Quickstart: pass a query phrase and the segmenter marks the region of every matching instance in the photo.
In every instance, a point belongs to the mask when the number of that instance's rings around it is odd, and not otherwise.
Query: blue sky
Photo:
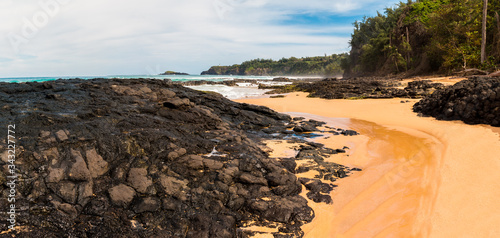
[[[325,0],[300,1],[296,0],[189,0],[182,1],[166,0],[146,0],[140,1],[118,0],[1,0],[0,5],[2,20],[0,28],[0,77],[126,75],[156,74],[166,70],[173,70],[197,74],[213,65],[229,65],[256,58],[269,58],[276,59],[293,56],[298,57],[348,52],[348,42],[353,29],[352,22],[373,15],[387,7],[391,7],[400,1],[354,0],[339,1]]]

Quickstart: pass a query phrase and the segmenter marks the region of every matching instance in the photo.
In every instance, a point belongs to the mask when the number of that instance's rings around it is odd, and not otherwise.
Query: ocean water
[[[110,75],[108,76],[71,76],[49,77],[20,77],[4,78],[0,78],[0,82],[14,82],[18,83],[23,82],[32,82],[34,81],[39,82],[55,80],[60,79],[67,79],[78,78],[82,79],[105,78],[121,78],[125,79],[136,78],[143,78],[164,79],[168,78],[172,80],[177,82],[190,81],[202,80],[213,81],[220,81],[238,79],[244,79],[267,80],[271,80],[276,77],[270,76],[243,76],[221,75]]]
[[[41,82],[62,79],[67,79],[78,78],[82,79],[105,78],[120,78],[124,79],[137,78],[149,78],[162,80],[165,79],[170,79],[175,82],[182,82],[203,80],[210,81],[222,81],[240,79],[255,80],[255,83],[238,83],[238,87],[231,87],[223,85],[210,85],[188,86],[188,87],[196,90],[217,92],[230,99],[235,99],[253,97],[257,97],[262,95],[269,90],[258,89],[258,84],[266,84],[270,85],[289,84],[282,82],[273,82],[272,79],[278,76],[244,76],[222,75],[111,75],[109,76],[73,76],[51,77],[24,77],[0,78],[0,82],[22,83],[25,82]],[[288,77],[291,78],[300,78],[298,77]]]

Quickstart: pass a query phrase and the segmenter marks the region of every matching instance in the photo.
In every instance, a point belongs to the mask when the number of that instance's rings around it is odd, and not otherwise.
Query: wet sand
[[[310,203],[317,215],[313,222],[303,226],[305,237],[500,237],[500,172],[500,161],[497,156],[500,151],[499,129],[478,125],[472,126],[457,122],[438,121],[432,118],[419,117],[410,109],[416,100],[406,103],[400,103],[401,99],[355,100],[328,100],[309,98],[303,93],[293,93],[284,98],[238,100],[249,103],[267,106],[281,112],[302,112],[320,116],[332,126],[342,127],[357,130],[362,135],[353,137],[335,136],[317,141],[335,149],[346,145],[350,147],[346,155],[333,155],[329,161],[364,169],[336,182],[338,186],[332,193],[333,205]]]

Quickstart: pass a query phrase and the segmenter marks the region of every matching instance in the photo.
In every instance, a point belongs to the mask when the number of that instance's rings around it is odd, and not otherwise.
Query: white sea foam
[[[260,84],[272,86],[279,86],[292,84],[292,82],[287,82],[271,81],[257,81],[257,84]]]
[[[261,96],[261,95],[270,90],[265,90],[259,89],[255,86],[256,87],[232,87],[224,85],[201,85],[199,86],[188,86],[188,87],[196,90],[205,91],[209,91],[216,92],[221,94],[225,97],[229,99],[237,99],[244,98]]]

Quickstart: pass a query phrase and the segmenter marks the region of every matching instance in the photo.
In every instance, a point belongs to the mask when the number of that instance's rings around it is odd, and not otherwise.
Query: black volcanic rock
[[[143,79],[72,79],[38,83],[24,83],[18,84],[0,83],[1,142],[0,151],[6,151],[7,125],[15,123],[17,173],[19,177],[17,185],[17,223],[25,228],[8,233],[20,237],[235,237],[246,233],[238,229],[241,225],[250,222],[278,222],[283,235],[302,237],[301,225],[312,220],[314,215],[306,200],[299,196],[302,187],[293,173],[297,164],[292,160],[279,160],[271,158],[261,149],[260,135],[267,135],[262,129],[282,130],[292,121],[290,117],[259,106],[235,103],[219,95],[195,91],[167,81]],[[0,193],[6,195],[9,191],[6,182],[8,174],[0,172]],[[321,173],[332,176],[344,167],[325,167]],[[1,219],[0,227],[3,232],[9,228],[6,219]],[[0,199],[0,206],[5,208],[10,205],[6,199]],[[0,161],[2,169],[9,164],[5,161]],[[320,159],[311,148],[311,156]],[[305,149],[300,156],[307,156]]]
[[[344,130],[340,133],[343,135],[347,136],[351,136],[358,135],[359,133],[353,130]],[[339,151],[338,149],[337,151]]]
[[[375,78],[370,78],[355,78],[345,79],[327,78],[323,80],[315,82],[301,83],[296,84],[293,89],[299,91],[304,91],[310,93],[309,97],[318,97],[326,99],[353,99],[376,98],[392,98],[396,97],[415,98],[419,98],[431,94],[436,89],[442,88],[444,86],[439,83],[433,83],[428,80],[421,80],[408,83],[408,86],[403,89],[398,88],[402,84],[397,80],[393,79]]]
[[[475,77],[457,83],[454,85],[436,91],[431,95],[423,99],[414,105],[413,110],[424,115],[436,117],[437,119],[452,120],[460,120],[470,124],[487,124],[495,126],[500,126],[500,77],[491,78],[483,77]]]

